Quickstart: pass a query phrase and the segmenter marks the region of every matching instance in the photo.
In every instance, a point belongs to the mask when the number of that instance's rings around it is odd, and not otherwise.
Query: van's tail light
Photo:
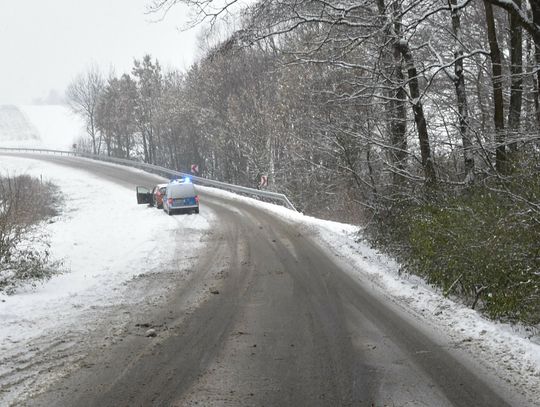
[[[198,205],[199,203],[199,199],[198,194],[196,197],[195,195],[195,200]]]
[[[171,205],[173,204],[173,198],[168,198],[168,204]]]

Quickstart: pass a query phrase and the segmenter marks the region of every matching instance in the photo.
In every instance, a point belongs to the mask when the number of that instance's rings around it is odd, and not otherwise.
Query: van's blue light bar
[[[190,177],[181,177],[179,178],[174,178],[170,180],[170,183],[192,183],[192,181]]]

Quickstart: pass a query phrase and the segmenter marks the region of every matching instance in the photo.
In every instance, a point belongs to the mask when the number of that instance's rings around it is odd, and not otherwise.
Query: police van
[[[172,180],[165,186],[167,187],[163,196],[163,209],[167,214],[171,215],[176,212],[190,212],[199,213],[199,198],[194,185],[193,185],[188,177]],[[146,187],[137,187],[137,200],[138,204],[151,203],[151,194]]]

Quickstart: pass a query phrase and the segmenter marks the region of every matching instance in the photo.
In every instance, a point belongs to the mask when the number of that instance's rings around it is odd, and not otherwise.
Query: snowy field
[[[79,318],[84,309],[104,302],[127,301],[121,290],[123,282],[136,276],[138,265],[144,264],[143,268],[152,269],[150,254],[161,256],[166,260],[174,243],[174,239],[163,239],[163,233],[173,235],[175,228],[181,227],[174,217],[160,216],[160,211],[151,212],[144,206],[131,205],[120,211],[114,210],[112,195],[117,201],[134,202],[134,192],[86,174],[75,171],[67,172],[54,165],[31,160],[1,157],[0,171],[23,172],[35,175],[45,174],[60,186],[68,200],[66,211],[51,224],[44,226],[50,235],[54,256],[65,260],[70,273],[59,276],[34,290],[24,290],[13,296],[0,296],[0,333],[0,352],[27,347],[33,336]],[[490,321],[459,302],[446,298],[419,278],[400,274],[398,264],[358,240],[358,227],[309,217],[282,207],[223,191],[199,186],[200,191],[225,199],[243,201],[273,214],[305,231],[317,241],[353,276],[362,284],[372,287],[389,301],[432,330],[447,338],[455,348],[461,349],[481,362],[485,368],[518,389],[531,400],[540,400],[540,348],[538,330]],[[208,230],[214,215],[208,213],[207,217],[189,216],[190,229]],[[194,239],[192,251],[201,249],[200,239]]]
[[[58,105],[19,105],[17,106],[0,106],[0,147],[42,148],[72,151],[72,146],[85,132],[84,122],[66,106]]]

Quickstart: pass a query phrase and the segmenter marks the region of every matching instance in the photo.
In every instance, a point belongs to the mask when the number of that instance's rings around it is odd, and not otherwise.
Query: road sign
[[[191,173],[194,174],[198,174],[199,172],[199,168],[197,164],[192,164],[191,167]]]

